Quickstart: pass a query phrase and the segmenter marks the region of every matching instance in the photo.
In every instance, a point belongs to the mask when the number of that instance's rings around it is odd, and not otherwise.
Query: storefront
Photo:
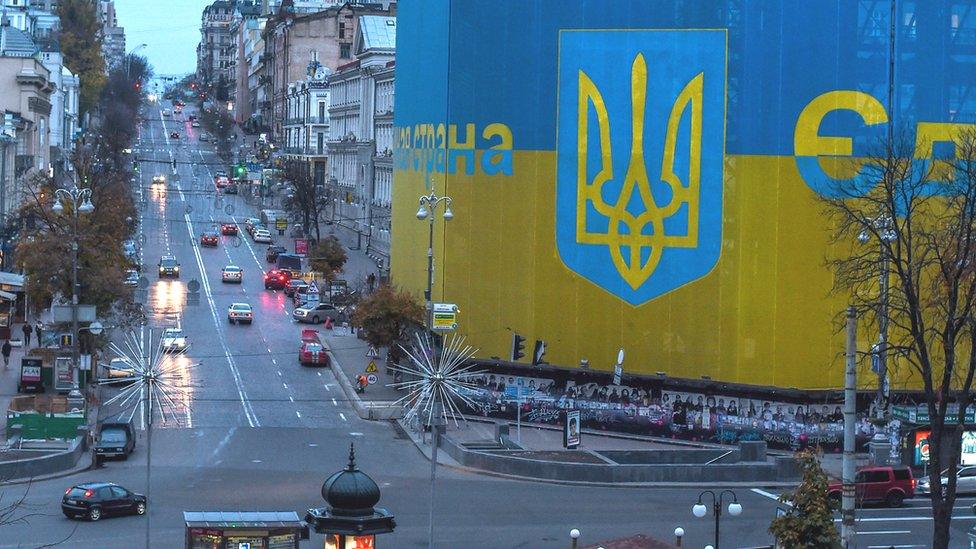
[[[26,303],[24,291],[24,276],[19,274],[0,271],[0,339],[10,339],[12,335],[20,336],[17,334],[13,334],[11,329],[15,322],[22,322],[25,317]]]
[[[300,520],[296,512],[184,512],[187,549],[298,549],[300,540],[307,540],[309,536],[308,526]]]

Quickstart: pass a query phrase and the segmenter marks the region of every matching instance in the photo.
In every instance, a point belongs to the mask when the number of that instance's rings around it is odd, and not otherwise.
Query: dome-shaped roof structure
[[[321,492],[323,497],[329,504],[331,512],[337,516],[368,516],[374,514],[374,506],[380,501],[380,491],[378,486],[369,475],[359,470],[355,463],[354,447],[351,443],[350,448],[349,462],[346,468],[332,475],[324,482]]]

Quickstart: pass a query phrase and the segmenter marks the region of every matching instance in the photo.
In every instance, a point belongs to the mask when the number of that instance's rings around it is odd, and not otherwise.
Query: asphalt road
[[[197,142],[198,133],[183,117],[163,118],[159,111],[169,104],[151,106],[135,153],[142,160],[134,191],[145,203],[140,212],[152,331],[180,322],[192,343],[176,369],[180,376],[178,398],[153,420],[152,467],[148,469],[145,422],[139,408],[121,412],[134,415],[140,438],[129,461],[110,462],[102,469],[33,484],[0,488],[4,502],[26,493],[25,522],[1,527],[0,547],[32,547],[64,540],[69,547],[128,548],[145,546],[148,533],[152,548],[183,547],[182,511],[294,510],[303,515],[305,509],[324,505],[320,492],[322,481],[346,464],[350,442],[356,445],[357,464],[377,481],[384,493],[380,505],[396,514],[398,529],[378,541],[385,547],[426,547],[430,498],[429,461],[388,423],[361,421],[345,400],[330,370],[305,369],[296,362],[300,327],[290,320],[291,306],[282,293],[263,290],[264,246],[252,243],[243,229],[243,219],[255,213],[240,196],[215,194],[211,178],[220,165],[210,145]],[[584,544],[641,533],[668,540],[677,525],[686,529],[685,547],[702,547],[713,540],[713,518],[697,519],[690,513],[701,489],[621,488],[558,485],[514,481],[440,468],[435,501],[435,535],[438,547],[569,547],[569,529],[580,528]],[[113,481],[149,496],[149,517],[113,518],[94,523],[67,520],[59,511],[60,495],[72,484],[95,480]],[[925,547],[932,513],[924,501],[914,500],[901,509],[862,509],[858,547]],[[744,510],[740,517],[722,516],[723,547],[750,547],[771,544],[767,528],[779,505],[768,491],[748,487],[735,489]],[[222,237],[217,249],[197,246],[200,231],[230,220],[241,224],[240,238]],[[225,315],[229,303],[246,300],[256,309],[252,326],[229,325]],[[182,265],[179,280],[157,280],[155,266],[163,253],[174,253]],[[969,499],[960,502],[954,538],[964,545],[964,528],[973,525]],[[351,251],[346,279],[362,277],[371,264],[363,255]],[[244,268],[243,284],[221,284],[220,269],[230,263]],[[151,187],[152,175],[171,175],[171,159],[176,158],[179,177],[168,189]],[[184,306],[186,283],[193,278],[201,282],[200,305]],[[314,535],[304,546],[320,547],[323,539]],[[177,130],[180,140],[168,137]]]

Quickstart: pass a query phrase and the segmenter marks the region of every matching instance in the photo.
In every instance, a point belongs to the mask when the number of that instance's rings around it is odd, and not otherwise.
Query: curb
[[[361,419],[372,421],[385,420],[394,420],[402,416],[403,410],[401,406],[393,406],[391,401],[379,401],[385,404],[374,406],[375,402],[370,401],[368,406],[359,395],[346,375],[332,350],[327,347],[327,352],[331,362],[331,368],[348,402],[352,404],[353,408]]]
[[[71,476],[92,469],[91,456],[90,451],[85,451],[74,468],[46,475],[34,477],[27,477],[16,479],[12,479],[0,482],[0,486],[10,486],[36,483]]]

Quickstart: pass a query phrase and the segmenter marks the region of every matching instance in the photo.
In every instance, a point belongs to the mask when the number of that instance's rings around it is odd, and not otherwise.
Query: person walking
[[[37,337],[37,342],[39,347],[43,346],[42,335],[42,325],[40,321],[37,321],[34,331]]]
[[[22,328],[24,336],[24,347],[25,349],[29,347],[31,343],[31,337],[33,329],[30,323],[25,323]]]
[[[376,280],[376,277],[374,273],[370,273],[367,278],[368,290],[369,293],[372,293],[373,291]]]
[[[0,354],[2,354],[4,365],[4,369],[5,371],[9,369],[9,361],[12,350],[12,347],[9,340],[5,340],[3,344],[0,348]]]

